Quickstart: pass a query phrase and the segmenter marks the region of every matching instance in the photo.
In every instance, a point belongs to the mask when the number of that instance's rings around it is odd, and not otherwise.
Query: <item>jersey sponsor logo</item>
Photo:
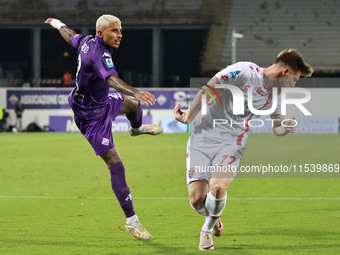
[[[106,57],[111,58],[111,56],[108,52],[104,52],[102,56],[102,57]]]
[[[230,72],[231,77],[235,79],[235,78],[241,74],[241,70],[238,70]]]
[[[105,59],[106,61],[107,67],[112,68],[110,67],[114,67],[114,66],[113,62],[111,58],[107,58]]]
[[[105,138],[103,138],[102,143],[104,145],[108,146],[109,144],[109,139]]]

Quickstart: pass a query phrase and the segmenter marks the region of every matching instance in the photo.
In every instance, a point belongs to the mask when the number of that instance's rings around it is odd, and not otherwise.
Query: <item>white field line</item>
[[[36,196],[0,196],[0,198],[7,199],[115,199],[115,197],[88,197],[84,196],[72,197],[58,197]],[[340,198],[338,197],[320,197],[316,198],[228,198],[228,200],[340,200]],[[188,200],[188,198],[184,197],[133,197],[133,199],[138,200]]]

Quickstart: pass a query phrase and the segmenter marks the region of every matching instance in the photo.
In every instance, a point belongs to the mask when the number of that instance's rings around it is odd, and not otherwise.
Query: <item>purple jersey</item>
[[[77,34],[72,37],[71,43],[74,48],[77,48],[78,56],[78,64],[76,78],[76,86],[72,91],[69,97],[69,102],[75,114],[80,117],[87,117],[88,119],[100,117],[102,113],[109,103],[109,91],[110,87],[105,80],[112,75],[117,75],[111,56],[112,50],[99,36]]]

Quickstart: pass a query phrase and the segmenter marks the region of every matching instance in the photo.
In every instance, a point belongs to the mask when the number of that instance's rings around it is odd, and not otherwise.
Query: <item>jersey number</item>
[[[231,161],[227,163],[230,164],[231,164],[235,162],[236,161],[236,157],[229,155],[223,155],[222,157],[222,161],[218,164],[222,165],[225,160],[229,157],[231,160]]]
[[[78,65],[76,75],[76,86],[78,90],[79,88],[79,86],[77,82],[78,76],[79,70],[80,72],[81,64],[81,56],[79,53],[78,58]]]

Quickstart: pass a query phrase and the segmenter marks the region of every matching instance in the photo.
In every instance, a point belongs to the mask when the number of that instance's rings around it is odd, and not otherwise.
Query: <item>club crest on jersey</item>
[[[103,138],[102,143],[104,145],[108,146],[109,144],[109,139],[105,138]]]
[[[241,70],[238,70],[230,72],[231,77],[234,78],[235,78],[241,74]]]
[[[193,168],[191,168],[188,172],[188,177],[191,179],[192,178],[194,173],[195,173],[195,169]]]
[[[114,66],[113,62],[111,58],[106,58],[107,67],[110,67],[108,68],[113,67],[114,67]]]

